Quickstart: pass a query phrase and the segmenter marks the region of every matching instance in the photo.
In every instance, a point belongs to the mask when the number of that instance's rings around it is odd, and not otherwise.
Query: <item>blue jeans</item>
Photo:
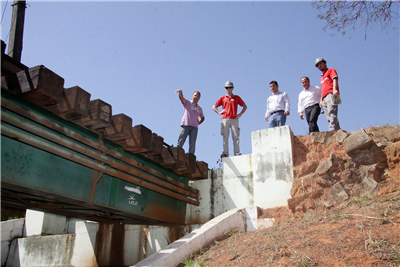
[[[269,128],[271,128],[279,126],[284,126],[286,122],[286,115],[284,115],[284,111],[280,111],[278,112],[273,114],[269,119]]]
[[[189,135],[189,153],[194,154],[195,154],[196,139],[197,139],[198,128],[191,126],[185,126],[181,125],[181,129],[180,134],[178,138],[178,142],[177,146],[179,147],[183,147],[184,144],[188,135]]]

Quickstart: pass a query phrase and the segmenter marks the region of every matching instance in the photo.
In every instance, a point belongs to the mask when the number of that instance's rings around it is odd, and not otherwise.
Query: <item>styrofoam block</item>
[[[11,220],[3,222],[0,223],[1,231],[1,241],[9,241],[14,238],[23,236],[23,232],[25,221],[24,219],[14,219],[16,220]]]

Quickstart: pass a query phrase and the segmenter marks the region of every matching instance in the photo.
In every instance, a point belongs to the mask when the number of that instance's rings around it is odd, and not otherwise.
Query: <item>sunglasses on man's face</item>
[[[225,89],[233,89],[233,87],[225,87]]]

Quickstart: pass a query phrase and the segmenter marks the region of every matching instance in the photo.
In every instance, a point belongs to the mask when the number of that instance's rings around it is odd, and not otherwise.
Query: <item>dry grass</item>
[[[393,185],[388,182],[393,190],[388,190],[388,194],[380,194],[376,193],[351,200],[341,206],[320,213],[314,212],[309,212],[299,216],[293,216],[284,220],[270,228],[245,233],[239,232],[232,232],[221,240],[215,241],[202,251],[201,255],[196,255],[196,260],[203,266],[303,266],[400,266],[400,184]]]

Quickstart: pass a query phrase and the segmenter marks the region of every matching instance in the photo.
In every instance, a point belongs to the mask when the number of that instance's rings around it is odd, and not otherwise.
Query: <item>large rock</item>
[[[337,183],[331,188],[330,193],[328,196],[328,199],[335,204],[339,204],[345,201],[349,200],[349,195],[341,184],[342,183]]]
[[[388,166],[390,173],[390,177],[393,179],[400,180],[400,142],[396,142],[385,148],[384,151],[386,153]]]
[[[373,145],[374,143],[373,139],[362,129],[354,133],[347,138],[345,139],[343,143],[346,151],[349,155],[359,150],[363,149],[367,149]]]
[[[339,172],[344,170],[344,161],[333,153],[331,153],[329,158],[325,161],[320,164],[317,168],[315,172],[319,175],[322,175],[326,173]]]

